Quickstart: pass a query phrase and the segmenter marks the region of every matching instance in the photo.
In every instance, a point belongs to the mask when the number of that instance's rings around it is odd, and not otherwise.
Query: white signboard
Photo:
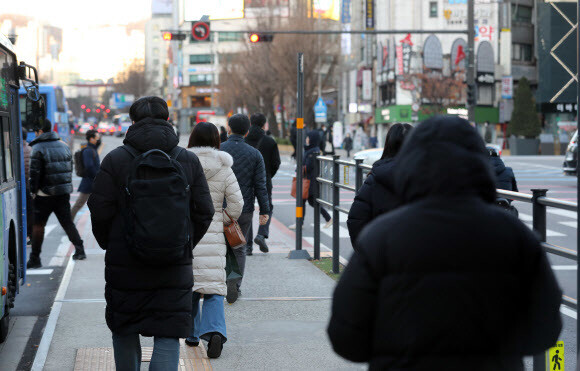
[[[358,103],[357,94],[357,72],[356,70],[352,70],[350,71],[349,86],[349,105]]]
[[[366,69],[362,71],[362,100],[365,101],[370,101],[372,98],[372,71],[367,69]]]
[[[511,76],[504,76],[502,79],[502,98],[505,99],[512,99],[513,97],[513,77]]]
[[[209,15],[210,20],[229,19],[239,19],[244,18],[244,0],[221,0],[217,1],[197,0],[184,0],[183,7],[184,5],[184,21],[199,21],[203,15]]]

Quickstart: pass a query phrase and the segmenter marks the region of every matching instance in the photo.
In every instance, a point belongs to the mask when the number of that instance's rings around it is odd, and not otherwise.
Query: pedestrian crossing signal
[[[251,43],[264,42],[271,42],[273,39],[273,34],[251,33],[249,39]]]
[[[556,370],[557,371],[565,371],[564,342],[559,340],[554,347],[550,348],[547,354],[548,362],[550,371]]]

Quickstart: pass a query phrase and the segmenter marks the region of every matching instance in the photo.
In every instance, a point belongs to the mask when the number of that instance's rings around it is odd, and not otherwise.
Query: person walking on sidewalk
[[[381,159],[374,164],[371,172],[357,194],[351,207],[348,215],[347,224],[352,245],[357,250],[356,241],[363,228],[375,218],[394,209],[400,205],[400,200],[395,196],[393,188],[393,178],[392,174],[395,166],[395,159],[402,145],[405,138],[412,129],[412,125],[396,123],[389,130],[386,137],[384,150]]]
[[[214,214],[213,202],[199,159],[195,154],[178,146],[179,140],[172,126],[167,121],[169,114],[166,102],[158,97],[143,97],[134,102],[129,113],[133,124],[126,133],[123,146],[115,149],[104,158],[88,202],[91,215],[93,233],[100,247],[105,250],[105,298],[107,303],[105,313],[107,324],[112,333],[115,362],[117,370],[140,371],[141,351],[139,335],[154,337],[154,347],[149,370],[177,370],[179,363],[179,338],[188,338],[191,328],[193,275],[192,270],[192,251],[208,230]]]
[[[66,233],[70,241],[76,248],[72,259],[79,260],[86,259],[83,242],[72,219],[70,209],[70,195],[73,191],[72,180],[72,155],[69,148],[52,129],[52,123],[46,118],[43,126],[36,131],[36,139],[31,142],[32,150],[30,164],[30,189],[34,202],[34,220],[32,236],[32,249],[26,268],[38,268],[42,266],[40,256],[44,237],[45,227],[51,214],[55,214],[60,224]]]
[[[260,226],[266,225],[269,219],[270,207],[266,183],[266,172],[263,158],[259,151],[246,143],[244,139],[250,128],[250,119],[244,114],[235,114],[228,119],[230,134],[228,141],[222,143],[221,150],[230,154],[234,161],[232,168],[236,177],[244,199],[244,204],[241,216],[238,220],[241,229],[247,241],[250,239],[249,232],[253,220],[254,202],[257,197],[260,213],[259,222]],[[237,291],[232,287],[228,287],[228,294],[226,298],[229,303],[235,302],[241,291],[242,278],[236,282],[228,281],[228,285],[236,285]],[[241,272],[244,275],[246,256],[246,245],[233,250]]]
[[[79,196],[76,201],[71,210],[72,218],[74,220],[78,212],[86,203],[89,197],[92,192],[94,180],[100,168],[100,162],[98,149],[101,145],[101,138],[99,133],[95,130],[90,130],[86,132],[87,146],[82,151],[82,157],[84,172],[79,188],[78,187]]]
[[[350,158],[350,152],[352,151],[353,147],[353,140],[350,133],[347,133],[346,136],[343,141],[343,148],[347,153],[347,158]]]
[[[26,130],[22,129],[23,158],[25,170],[26,196],[26,207],[27,229],[27,238],[31,241],[32,232],[33,228],[33,199],[30,190],[30,162],[32,150],[26,139],[28,134]]]
[[[340,356],[355,362],[368,362],[371,370],[524,370],[522,356],[542,353],[556,342],[562,327],[560,308],[562,294],[544,250],[535,234],[522,222],[494,205],[496,194],[495,184],[484,143],[479,133],[467,121],[457,117],[439,116],[426,121],[415,128],[401,149],[394,172],[395,191],[405,205],[372,221],[363,231],[358,240],[358,248],[352,256],[335,290],[328,333],[334,349]]]
[[[224,300],[226,293],[226,242],[224,234],[224,224],[229,224],[229,218],[224,216],[226,212],[233,221],[237,220],[241,214],[243,206],[243,198],[235,175],[232,169],[233,159],[227,152],[219,151],[220,145],[220,138],[218,130],[214,124],[206,122],[201,122],[194,127],[190,138],[188,148],[197,155],[201,163],[210,190],[215,212],[212,222],[207,232],[193,252],[193,271],[194,281],[192,305],[192,314],[193,322],[191,330],[186,342],[189,346],[198,346],[201,339],[208,341],[208,358],[218,358],[227,339]],[[199,304],[202,294],[204,298],[202,311]],[[226,208],[223,212],[224,199],[226,203]]]
[[[250,117],[251,125],[249,133],[246,138],[246,143],[257,149],[261,154],[264,161],[266,173],[266,185],[270,209],[268,222],[258,228],[258,233],[253,241],[253,228],[251,224],[249,234],[250,238],[247,244],[247,255],[252,255],[253,251],[253,246],[252,241],[256,243],[262,252],[267,253],[269,250],[266,241],[269,236],[269,228],[273,212],[272,192],[273,188],[272,178],[275,176],[281,164],[281,162],[278,145],[274,139],[266,134],[264,130],[267,119],[262,113],[255,113]]]
[[[315,171],[315,162],[317,161],[316,156],[320,154],[319,142],[320,138],[319,131],[313,130],[307,134],[304,158],[304,166],[306,170],[306,178],[310,180],[310,184],[307,201],[310,206],[314,207],[317,189],[316,184],[316,179],[318,176]],[[333,225],[333,220],[327,211],[322,207],[320,207],[320,212],[326,223],[323,228],[329,228]],[[295,230],[296,228],[296,224],[291,224],[288,229]],[[306,211],[306,206],[303,210],[304,214],[302,221],[305,221]]]

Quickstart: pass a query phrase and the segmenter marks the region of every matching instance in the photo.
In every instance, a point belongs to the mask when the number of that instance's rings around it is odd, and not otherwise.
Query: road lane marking
[[[560,308],[560,312],[576,320],[577,318],[577,312],[570,308],[564,305],[561,305]]]
[[[49,265],[50,266],[62,266],[66,260],[66,256],[71,246],[71,242],[67,239],[69,238],[65,236],[61,239],[61,243],[58,248],[55,254],[51,259]]]
[[[573,221],[569,222],[559,222],[559,224],[573,228],[577,228],[577,226],[578,222],[576,221]]]
[[[552,265],[552,269],[555,270],[568,271],[577,270],[577,265]]]
[[[27,270],[26,274],[29,275],[49,275],[53,273],[53,269],[34,269],[32,270]]]
[[[31,370],[34,371],[43,371],[52,341],[62,306],[62,301],[65,296],[72,277],[75,261],[71,258],[70,258],[55,298],[55,301],[50,312],[40,344],[38,347],[34,361]]]
[[[549,237],[564,237],[568,235],[548,229],[546,231],[546,236]],[[526,223],[526,224],[529,228],[533,230],[533,225],[530,223]]]
[[[529,221],[529,222],[533,221],[533,216],[527,214],[521,213],[519,213],[519,219],[523,221]]]
[[[553,209],[551,208],[546,211],[551,214],[552,214],[566,217],[578,220],[577,212],[569,211],[570,210]]]

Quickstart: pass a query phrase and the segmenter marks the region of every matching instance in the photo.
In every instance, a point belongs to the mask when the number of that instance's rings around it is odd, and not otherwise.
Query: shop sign
[[[513,97],[513,77],[511,76],[504,76],[502,79],[502,88],[501,92],[503,100],[504,99],[512,99]]]
[[[482,72],[478,72],[477,77],[477,82],[481,84],[494,84],[495,82],[495,78],[493,74],[491,73]]]

